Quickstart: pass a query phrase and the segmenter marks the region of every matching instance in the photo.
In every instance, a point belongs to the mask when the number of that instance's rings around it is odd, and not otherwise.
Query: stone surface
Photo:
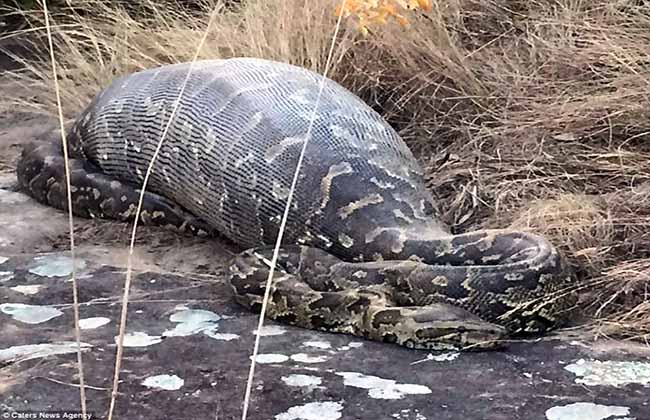
[[[251,410],[255,419],[359,419],[366,418],[437,419],[479,418],[483,419],[568,418],[582,404],[595,404],[593,413],[629,413],[616,418],[649,419],[647,375],[650,370],[650,350],[639,345],[606,341],[594,344],[566,332],[537,341],[512,343],[505,351],[435,355],[336,334],[328,334],[285,326],[275,335],[263,334],[253,390]],[[230,291],[220,279],[139,271],[133,278],[127,331],[138,338],[137,344],[125,348],[117,410],[118,418],[210,418],[239,419],[258,317],[233,304]],[[56,308],[64,314],[38,323],[26,323],[0,312],[1,354],[26,352],[24,345],[68,343],[74,340],[70,276],[53,277],[34,274],[27,268],[41,255],[10,255],[0,267],[14,276],[0,285],[0,304],[20,304]],[[113,371],[124,269],[99,263],[87,256],[79,273],[80,317],[107,319],[111,321],[82,332],[84,367],[89,409],[102,418],[108,406]],[[4,361],[0,399],[5,404],[0,410],[78,410],[76,354],[60,350],[60,344],[49,352],[39,347],[37,353]],[[610,367],[613,380],[600,383],[587,382],[569,366],[585,364],[579,361],[627,361],[626,381],[616,381],[621,368]],[[12,286],[41,284],[38,294],[26,295],[12,291]],[[599,378],[608,377],[607,364],[599,363]]]

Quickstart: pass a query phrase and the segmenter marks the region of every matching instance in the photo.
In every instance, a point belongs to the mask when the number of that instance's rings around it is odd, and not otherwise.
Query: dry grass
[[[650,104],[650,11],[639,1],[581,0],[451,0],[435,2],[433,12],[412,16],[412,25],[405,29],[396,24],[378,27],[364,40],[350,25],[339,38],[332,76],[380,111],[399,131],[428,168],[430,185],[446,211],[444,218],[458,230],[509,226],[534,230],[549,236],[563,251],[581,279],[596,282],[583,297],[585,310],[596,318],[595,331],[609,335],[642,338],[650,335],[650,305],[646,290],[650,284],[650,239],[646,233],[650,220]],[[189,60],[204,30],[212,3],[207,2],[194,11],[159,6],[160,2],[140,0],[145,16],[135,19],[103,2],[77,1],[79,14],[55,17],[66,116],[73,118],[95,93],[117,75],[165,63]],[[224,8],[212,27],[202,58],[257,56],[285,61],[322,71],[335,20],[335,0],[250,0]],[[28,87],[33,96],[7,99],[1,106],[16,106],[46,113],[55,112],[48,62],[26,61],[27,70],[9,76]],[[29,16],[38,57],[44,58],[37,39],[43,32],[39,14]]]

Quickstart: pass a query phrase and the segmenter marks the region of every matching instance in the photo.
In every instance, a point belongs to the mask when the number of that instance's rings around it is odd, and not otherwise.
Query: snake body
[[[140,217],[144,222],[219,233],[245,249],[229,266],[229,280],[238,302],[252,309],[259,308],[272,254],[299,155],[310,133],[291,206],[268,309],[269,317],[307,328],[346,333],[417,348],[493,348],[499,340],[511,334],[544,332],[564,323],[575,296],[561,291],[571,282],[556,250],[545,238],[525,232],[493,230],[454,235],[440,220],[432,195],[425,186],[422,168],[394,129],[359,98],[330,79],[325,80],[313,127],[309,130],[322,76],[297,66],[255,58],[235,58],[226,60],[207,60],[189,63],[162,66],[121,77],[96,96],[76,120],[67,136],[71,153],[73,213],[83,216],[126,220],[133,219],[141,183],[162,134],[166,137],[153,167]],[[54,143],[25,148],[17,170],[20,185],[37,200],[61,209],[66,209],[62,148]],[[176,104],[177,113],[167,128],[167,123]]]

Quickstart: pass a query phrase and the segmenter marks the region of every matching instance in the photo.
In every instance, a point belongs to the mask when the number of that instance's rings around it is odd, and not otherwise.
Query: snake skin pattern
[[[440,220],[431,194],[425,186],[421,167],[399,135],[369,106],[332,80],[326,79],[316,118],[306,151],[285,233],[268,309],[269,317],[303,327],[350,334],[416,348],[436,349],[451,348],[490,349],[512,334],[545,332],[565,322],[576,296],[563,291],[571,282],[554,247],[545,239],[530,233],[511,231],[478,231],[454,236]],[[150,178],[141,220],[149,224],[169,225],[197,232],[219,233],[247,250],[236,256],[229,270],[229,280],[238,302],[254,310],[260,307],[272,253],[297,160],[305,139],[322,75],[289,64],[250,58],[196,61]],[[135,215],[139,188],[190,66],[186,63],[159,67],[119,78],[98,95],[78,118],[67,135],[71,151],[73,210],[79,216],[131,220]],[[62,148],[57,143],[27,146],[16,170],[21,186],[40,202],[66,209]]]

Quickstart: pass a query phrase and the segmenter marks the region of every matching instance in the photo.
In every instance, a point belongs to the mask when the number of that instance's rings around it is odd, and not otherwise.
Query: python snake
[[[530,233],[504,230],[476,231],[454,236],[442,222],[431,194],[425,186],[422,169],[397,132],[362,100],[330,79],[326,79],[289,215],[268,309],[268,317],[298,326],[353,335],[423,349],[493,349],[506,337],[524,333],[541,333],[565,323],[576,296],[562,291],[572,282],[556,249],[544,238]],[[322,76],[297,66],[254,58],[196,61],[150,178],[140,219],[147,224],[169,225],[196,232],[219,233],[246,250],[236,256],[229,268],[229,280],[238,303],[254,310],[259,309],[275,241],[298,157],[304,142]],[[191,64],[183,63],[150,69],[119,78],[98,94],[76,120],[67,136],[71,153],[73,213],[80,216],[133,220],[141,183]],[[20,185],[38,201],[60,209],[67,208],[61,144],[51,143],[26,146],[16,170]]]

